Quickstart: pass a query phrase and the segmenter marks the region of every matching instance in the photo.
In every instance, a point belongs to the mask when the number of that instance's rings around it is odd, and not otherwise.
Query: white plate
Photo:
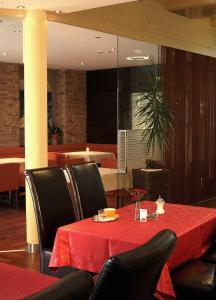
[[[103,219],[99,219],[98,216],[99,215],[95,215],[93,218],[93,221],[96,222],[109,222],[114,221],[119,219],[119,215],[115,214],[117,215],[113,217],[104,217]]]

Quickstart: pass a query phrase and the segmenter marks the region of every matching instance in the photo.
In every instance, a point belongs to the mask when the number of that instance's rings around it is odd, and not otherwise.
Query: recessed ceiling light
[[[56,15],[57,14],[62,13],[62,11],[60,10],[55,10]]]
[[[149,56],[133,56],[131,57],[127,57],[126,60],[132,61],[133,59],[133,61],[148,60],[149,58]]]
[[[2,55],[5,56],[8,54],[4,51],[3,53],[2,51]]]
[[[138,54],[142,54],[142,50],[138,49],[136,49],[135,48],[134,53]]]
[[[25,9],[25,6],[21,5],[17,6],[17,9]]]
[[[82,66],[86,64],[83,62],[80,63]]]
[[[100,54],[112,54],[115,49],[116,48],[111,48],[111,50],[104,51],[102,50],[98,50],[97,53]]]

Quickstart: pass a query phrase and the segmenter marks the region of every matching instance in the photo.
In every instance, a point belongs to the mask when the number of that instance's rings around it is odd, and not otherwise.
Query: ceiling
[[[104,33],[73,26],[52,22],[48,22],[48,68],[57,69],[93,70],[98,69],[104,69],[120,67],[125,67],[137,65],[143,65],[144,61],[129,61],[125,59],[130,56],[153,56],[157,61],[158,55],[158,46],[154,44],[149,43],[116,36]],[[0,17],[0,62],[22,63],[22,19],[14,17]],[[98,53],[99,51],[103,53]]]
[[[187,18],[196,19],[208,18],[212,26],[215,26],[216,12],[216,0],[164,0],[155,0],[162,5],[163,9],[170,11],[170,12],[178,14],[187,17]]]
[[[158,46],[147,42],[142,42],[82,28],[69,25],[62,23],[48,21],[48,67],[55,69],[65,69],[88,70],[131,66],[144,64],[144,61],[127,61],[126,57],[139,55],[144,56],[153,56],[157,61],[158,57]],[[22,18],[3,16],[12,11],[11,15],[18,15],[16,11],[22,11],[17,9],[17,6],[24,5],[26,9],[39,9],[48,10],[52,12],[59,8],[63,13],[61,16],[75,15],[77,11],[84,10],[88,12],[88,9],[96,8],[100,6],[119,4],[125,2],[134,2],[141,3],[154,2],[163,10],[169,11],[173,14],[179,14],[187,18],[202,18],[209,22],[214,27],[216,23],[216,0],[142,0],[138,1],[124,0],[33,0],[0,0],[0,62],[5,62],[22,63]],[[58,15],[53,13],[51,15]]]
[[[15,9],[19,6],[25,6],[26,9],[39,9],[51,11],[60,10],[65,13],[79,11],[93,8],[122,3],[127,2],[132,2],[136,0],[0,0],[0,9]]]

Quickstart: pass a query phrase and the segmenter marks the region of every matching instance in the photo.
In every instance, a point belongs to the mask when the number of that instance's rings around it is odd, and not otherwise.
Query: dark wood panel
[[[170,147],[165,156],[167,167],[171,170],[170,197],[172,202],[181,203],[192,203],[211,198],[216,196],[216,111],[216,59],[200,55],[166,47],[162,47],[162,63],[161,67],[163,82],[163,90],[167,96],[173,108],[175,119],[175,128],[174,133],[170,135]]]

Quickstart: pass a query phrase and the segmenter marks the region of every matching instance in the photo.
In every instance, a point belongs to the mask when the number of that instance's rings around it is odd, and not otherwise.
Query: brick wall
[[[56,93],[55,97],[53,97],[53,116],[55,123],[64,131],[63,143],[81,143],[86,142],[86,73],[84,72],[68,70],[56,70],[56,85],[54,93]],[[20,146],[20,140],[19,115],[20,114],[19,93],[19,81],[24,77],[20,74],[21,66],[18,64],[0,63],[0,147]]]
[[[58,70],[56,78],[56,96],[53,105],[53,115],[54,121],[59,127],[63,129],[64,135],[63,139],[64,143],[82,143],[86,142],[86,120],[87,116],[86,111],[86,73],[81,71],[67,70]]]
[[[8,64],[0,63],[0,147],[19,146],[19,138],[20,134],[19,123],[19,64]]]

